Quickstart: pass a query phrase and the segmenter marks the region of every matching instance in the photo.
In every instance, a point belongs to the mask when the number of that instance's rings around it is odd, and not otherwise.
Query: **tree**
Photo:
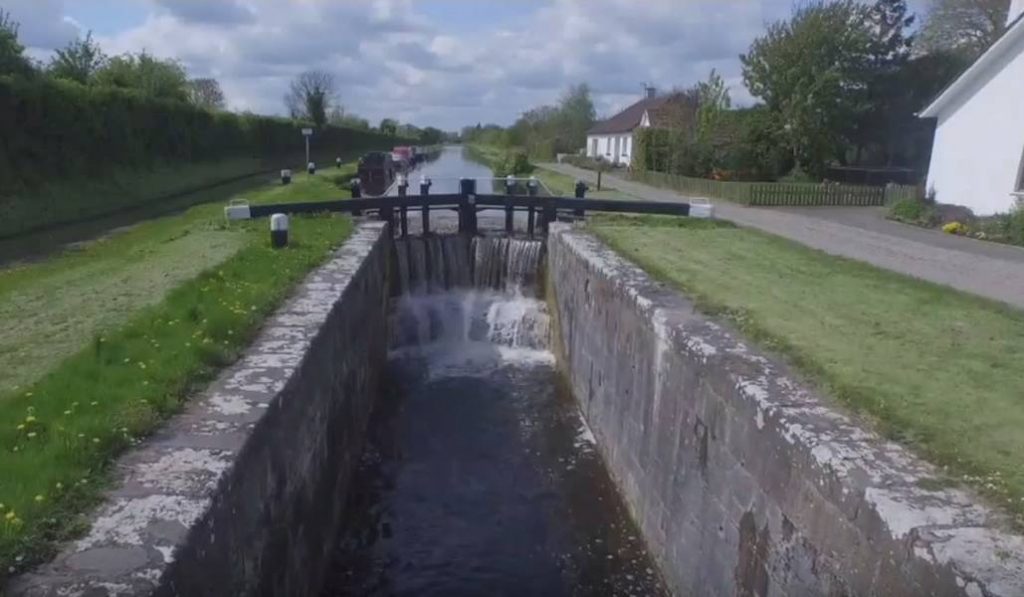
[[[972,59],[978,56],[1005,32],[1010,0],[930,0],[928,16],[923,25],[920,36],[920,49],[927,53],[943,50],[962,52]]]
[[[851,0],[841,0],[832,2],[817,2],[798,8],[791,19],[770,24],[767,32],[753,42],[748,53],[741,56],[744,81],[753,96],[762,99],[781,124],[794,155],[797,167],[815,176],[822,176],[825,168],[832,159],[844,159],[844,144],[850,127],[865,111],[870,69],[877,46],[871,28],[867,7]]]
[[[134,55],[126,54],[109,59],[96,73],[94,79],[97,85],[114,87],[133,90],[145,95],[185,102],[189,100],[189,91],[187,75],[182,65],[174,60],[164,60],[158,59],[145,52]]]
[[[310,70],[302,73],[293,80],[285,97],[285,103],[292,118],[298,118],[310,120],[318,127],[323,127],[327,122],[328,114],[336,101],[336,85],[333,75],[327,72],[318,70]]]
[[[56,50],[55,56],[51,59],[47,71],[49,75],[55,78],[72,80],[84,84],[90,83],[96,74],[103,66],[107,59],[98,44],[94,42],[90,30],[85,37],[76,39],[63,48]]]
[[[379,127],[379,131],[384,134],[388,135],[393,136],[397,134],[398,124],[394,119],[385,118],[381,120]]]
[[[435,145],[443,143],[446,136],[444,132],[434,127],[428,126],[420,131],[419,139],[419,143],[423,145]]]
[[[697,103],[698,107],[697,120],[697,136],[699,141],[704,142],[710,141],[712,135],[719,125],[723,113],[731,108],[731,100],[729,90],[720,74],[713,68],[707,81],[697,83]]]
[[[213,78],[197,78],[189,81],[188,85],[189,101],[194,105],[210,110],[222,110],[225,106],[225,98],[222,90],[217,80]]]
[[[0,75],[30,76],[35,72],[32,63],[24,55],[25,48],[18,39],[19,23],[13,20],[9,13],[0,8]]]
[[[561,142],[556,143],[555,151],[561,151],[574,152],[577,148],[584,147],[586,142],[586,134],[596,120],[596,111],[591,96],[589,87],[585,82],[577,85],[571,85],[561,98],[557,109],[555,137]]]

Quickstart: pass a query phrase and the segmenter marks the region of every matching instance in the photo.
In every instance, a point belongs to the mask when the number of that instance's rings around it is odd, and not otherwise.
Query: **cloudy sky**
[[[508,124],[529,107],[554,102],[569,84],[586,81],[593,89],[599,114],[607,115],[637,99],[645,81],[664,89],[693,84],[715,67],[727,77],[735,102],[751,101],[742,84],[738,57],[767,22],[788,16],[795,0],[0,0],[21,24],[21,39],[35,58],[46,61],[54,49],[90,29],[108,54],[145,50],[157,56],[179,58],[193,77],[215,76],[221,82],[230,108],[265,113],[283,113],[282,98],[290,79],[307,68],[334,72],[344,108],[376,122],[386,116],[423,126],[431,125],[450,130],[476,122]]]

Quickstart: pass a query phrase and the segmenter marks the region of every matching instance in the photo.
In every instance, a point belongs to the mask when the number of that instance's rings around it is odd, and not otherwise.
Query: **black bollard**
[[[349,186],[352,198],[361,198],[361,184],[359,178],[355,178],[350,181]]]
[[[289,169],[282,169],[280,172],[280,177],[283,185],[287,185],[291,183],[292,175],[292,171]]]
[[[575,192],[575,197],[580,199],[585,198],[586,193],[587,189],[587,185],[581,180],[577,180],[574,188]]]

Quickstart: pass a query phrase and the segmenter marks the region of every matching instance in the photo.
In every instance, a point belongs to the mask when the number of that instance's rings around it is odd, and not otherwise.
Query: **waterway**
[[[405,279],[393,303],[388,382],[373,414],[366,446],[347,501],[347,526],[338,538],[324,596],[615,595],[667,595],[659,575],[605,467],[590,432],[560,380],[549,345],[550,319],[545,303],[536,297],[544,250],[538,241],[498,238],[441,238],[432,245],[420,239],[395,242],[400,262],[397,274]]]

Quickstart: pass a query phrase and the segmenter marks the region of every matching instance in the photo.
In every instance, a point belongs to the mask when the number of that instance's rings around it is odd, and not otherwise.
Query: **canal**
[[[404,277],[391,308],[388,380],[371,419],[366,446],[348,495],[346,526],[337,538],[324,596],[601,595],[666,595],[660,576],[603,463],[590,432],[561,381],[550,346],[550,316],[537,288],[544,259],[541,241],[492,237],[436,236],[395,241],[398,262],[395,275]],[[437,179],[458,179],[457,164],[472,164],[451,148],[424,171],[447,174]]]

